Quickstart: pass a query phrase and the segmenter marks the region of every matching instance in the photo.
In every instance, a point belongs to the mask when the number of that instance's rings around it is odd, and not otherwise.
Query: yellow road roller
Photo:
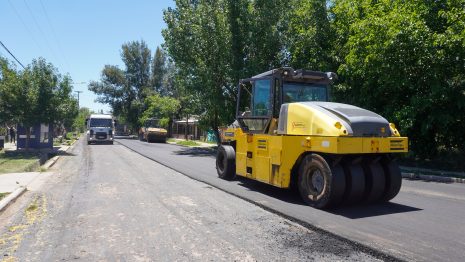
[[[336,75],[331,73],[289,68],[285,67],[268,71],[250,78],[240,80],[235,122],[221,132],[221,144],[218,149],[216,164],[218,175],[221,179],[232,180],[237,175],[256,180],[281,188],[296,188],[305,202],[309,205],[320,209],[351,204],[384,202],[392,199],[399,193],[402,181],[400,169],[393,160],[393,154],[408,152],[408,138],[401,137],[395,125],[376,113],[352,105],[330,102],[330,87]]]
[[[152,118],[150,118],[145,121],[144,126],[141,127],[139,131],[139,139],[142,141],[147,141],[148,143],[159,142],[166,143],[167,137],[167,130],[160,125],[160,119]]]

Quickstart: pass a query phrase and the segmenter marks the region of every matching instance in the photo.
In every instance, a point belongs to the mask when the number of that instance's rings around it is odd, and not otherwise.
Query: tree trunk
[[[29,151],[29,147],[30,135],[30,127],[25,127],[26,129],[26,151]]]
[[[186,114],[186,121],[185,136],[185,140],[188,140],[188,124],[189,114]]]
[[[167,137],[172,137],[173,127],[173,117],[169,117],[168,127],[167,132]]]
[[[216,138],[217,144],[218,146],[221,145],[221,140],[218,127],[218,116],[216,108],[215,109],[214,120],[212,128]]]
[[[220,134],[218,128],[219,127],[216,127],[212,126],[213,131],[215,135],[217,142],[218,147],[220,144],[221,146],[221,141]]]

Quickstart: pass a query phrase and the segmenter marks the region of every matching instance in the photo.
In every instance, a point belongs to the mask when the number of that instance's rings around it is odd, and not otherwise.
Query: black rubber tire
[[[344,204],[348,205],[357,203],[363,200],[365,189],[365,177],[363,169],[361,165],[359,164],[348,163],[344,163],[344,169],[346,176],[346,188],[344,198]]]
[[[220,145],[218,148],[216,160],[216,166],[217,172],[219,177],[226,180],[232,180],[235,178],[236,174],[235,151],[233,147],[228,145]]]
[[[384,171],[381,165],[378,161],[372,162],[364,163],[363,167],[365,174],[366,183],[365,184],[365,191],[363,199],[363,203],[374,203],[380,201],[384,194],[385,190],[386,181]]]
[[[380,201],[385,202],[392,200],[399,192],[402,184],[402,177],[401,172],[397,164],[393,161],[387,158],[384,158],[381,163],[384,170],[385,176],[386,177],[385,190],[383,195]]]
[[[345,176],[344,171],[341,165],[337,164],[336,166],[332,167],[331,166],[332,178],[333,179],[332,184],[333,191],[332,193],[330,207],[335,207],[341,204],[343,200],[344,195],[346,188],[346,180]]]
[[[89,141],[86,143],[89,145],[92,143]]]
[[[305,156],[300,165],[299,171],[298,182],[297,184],[299,192],[303,200],[310,206],[320,209],[324,209],[338,205],[341,201],[345,190],[345,183],[344,172],[340,166],[336,166],[331,169],[326,160],[321,156],[317,154],[310,154]]]
[[[115,143],[112,141],[110,142],[108,143],[112,145]]]
[[[149,143],[154,143],[154,140],[150,139],[148,135],[146,140],[148,144]]]

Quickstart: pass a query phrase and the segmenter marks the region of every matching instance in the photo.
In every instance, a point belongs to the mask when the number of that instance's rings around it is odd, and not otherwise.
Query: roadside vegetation
[[[184,146],[199,146],[200,144],[194,141],[190,140],[178,140],[180,141],[176,141],[176,144]]]
[[[196,147],[194,146],[198,146],[202,145],[194,140],[186,140],[170,138],[166,140],[169,143],[173,143],[178,145]]]
[[[4,152],[0,152],[0,175],[3,173],[7,173],[26,172],[35,171],[38,166],[39,156],[34,154],[22,154],[6,155]]]
[[[54,146],[67,145],[69,146],[73,144],[78,139],[81,134],[77,132],[68,132],[64,135],[66,136],[62,136],[55,138],[54,139]]]
[[[0,193],[0,200],[1,200],[6,197],[9,193],[7,192],[3,192],[5,193]]]

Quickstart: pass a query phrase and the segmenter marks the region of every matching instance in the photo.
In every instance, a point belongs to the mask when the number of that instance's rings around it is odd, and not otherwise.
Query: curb
[[[448,183],[461,183],[465,184],[465,179],[461,178],[450,177],[440,176],[430,175],[426,175],[411,173],[402,173],[402,177],[405,178],[415,180],[419,180],[430,181]]]
[[[27,190],[27,188],[25,187],[20,187],[18,188],[7,196],[7,197],[0,201],[0,212],[4,211],[6,208],[8,206],[13,202]]]
[[[60,155],[57,155],[46,161],[41,167],[43,167],[47,169],[51,167],[57,162],[60,157]],[[75,140],[72,144],[65,149],[64,152],[68,152],[70,149],[74,147],[78,140]]]
[[[54,156],[54,157],[45,162],[42,166],[43,167],[47,169],[53,166],[59,158],[61,156]]]

